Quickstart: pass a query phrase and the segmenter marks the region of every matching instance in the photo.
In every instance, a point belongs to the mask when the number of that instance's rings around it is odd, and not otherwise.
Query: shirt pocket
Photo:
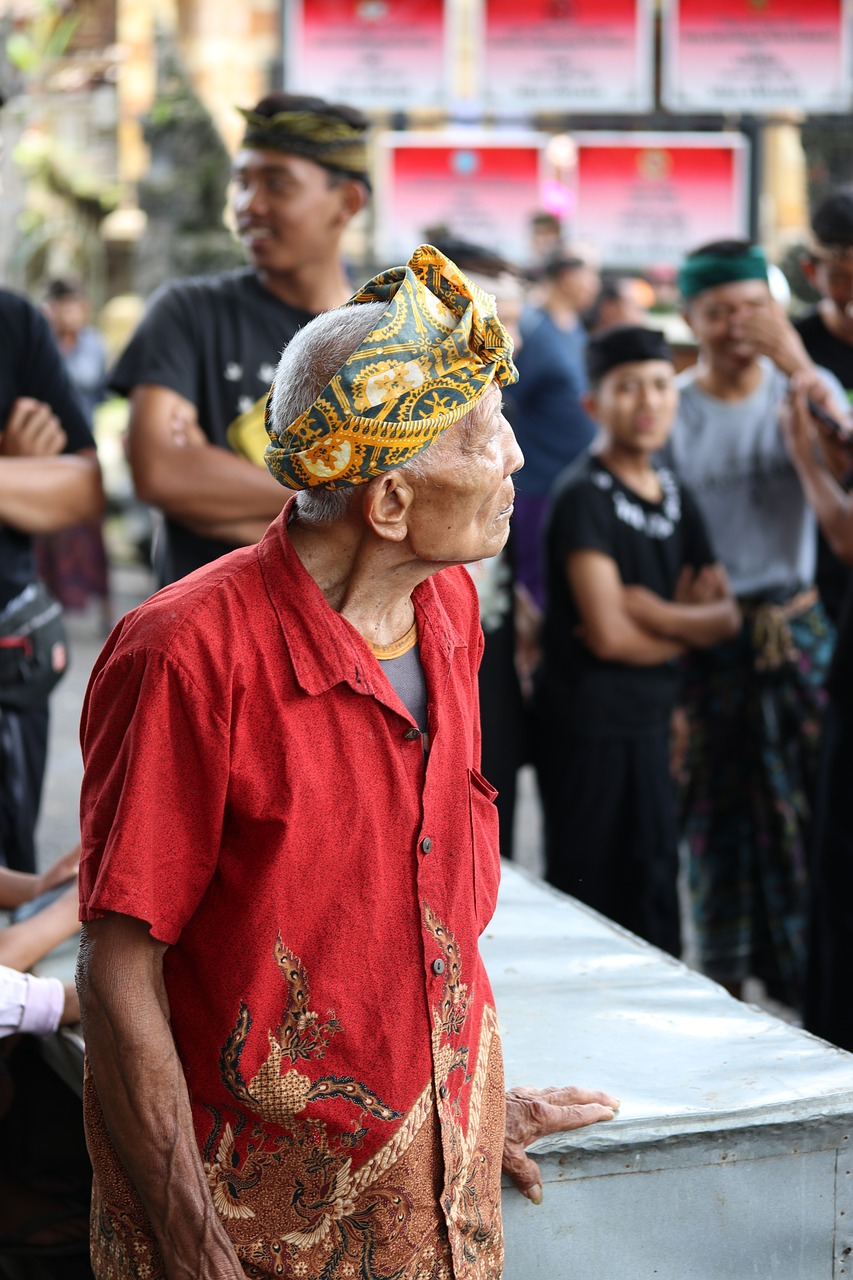
[[[476,914],[478,933],[482,933],[494,914],[500,881],[499,823],[495,800],[498,791],[477,771],[469,768],[469,786],[473,857],[473,877]]]

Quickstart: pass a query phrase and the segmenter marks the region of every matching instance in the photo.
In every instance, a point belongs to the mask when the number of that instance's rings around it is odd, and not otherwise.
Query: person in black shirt
[[[849,398],[853,399],[853,187],[835,189],[815,207],[811,220],[811,248],[802,261],[804,273],[822,296],[817,307],[793,322],[809,355],[816,364],[828,369],[837,377]],[[853,577],[849,568],[841,563],[828,546],[825,535],[819,535],[816,580],[823,604],[831,620],[838,626],[845,594]]]
[[[24,299],[0,289],[0,612],[36,579],[33,536],[53,532],[99,517],[103,504],[103,494],[94,441],[56,349],[46,319]],[[46,703],[24,711],[0,706],[0,863],[28,873],[35,870],[34,830],[38,812],[46,758],[48,713]]]
[[[853,948],[853,826],[850,809],[850,773],[853,756],[853,591],[847,591],[841,613],[836,645],[827,681],[828,704],[823,727],[821,768],[814,825],[811,871],[811,892],[803,1021],[806,1029],[853,1052],[853,1003],[850,998],[849,970]],[[809,414],[805,390],[795,379],[791,401],[782,420],[790,455],[831,552],[845,565],[853,567],[853,499],[848,491],[853,461],[853,435],[847,443],[835,441]]]
[[[543,658],[536,689],[540,783],[545,817],[547,880],[673,954],[680,952],[675,801],[669,770],[669,726],[679,686],[679,657],[690,647],[708,647],[737,633],[741,620],[722,567],[715,562],[698,509],[670,470],[654,468],[651,458],[668,439],[678,403],[671,355],[661,334],[638,325],[610,329],[590,339],[587,356],[590,387],[586,406],[601,428],[600,441],[558,481],[546,533],[548,603],[543,630]]]
[[[170,582],[236,547],[256,541],[281,508],[281,490],[260,464],[264,445],[263,406],[280,352],[297,330],[319,312],[345,303],[351,291],[340,257],[340,239],[349,221],[367,202],[366,120],[359,112],[312,97],[272,94],[245,113],[246,133],[234,163],[233,214],[252,266],[220,275],[171,283],[152,296],[146,314],[110,377],[111,388],[131,398],[130,459],[138,495],[165,512],[165,538],[157,553],[160,582]]]

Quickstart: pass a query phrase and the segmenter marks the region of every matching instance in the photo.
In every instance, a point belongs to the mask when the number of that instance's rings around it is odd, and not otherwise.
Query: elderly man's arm
[[[520,1192],[537,1205],[542,1201],[541,1175],[537,1165],[526,1153],[525,1148],[538,1139],[553,1133],[569,1131],[599,1122],[612,1120],[620,1105],[619,1100],[601,1092],[571,1087],[543,1089],[517,1088],[508,1091],[506,1097],[506,1131],[502,1167]]]
[[[138,496],[199,533],[238,543],[247,532],[261,535],[267,524],[280,513],[285,498],[280,485],[264,469],[207,440],[198,426],[195,406],[183,396],[163,386],[142,383],[130,393],[129,457]]]
[[[78,984],[88,1058],[109,1134],[117,1153],[141,1199],[161,1251],[168,1280],[245,1280],[244,1273],[213,1205],[195,1137],[186,1082],[171,1033],[168,1001],[163,980],[163,959],[166,946],[152,938],[144,921],[111,913],[84,926],[78,965]]]

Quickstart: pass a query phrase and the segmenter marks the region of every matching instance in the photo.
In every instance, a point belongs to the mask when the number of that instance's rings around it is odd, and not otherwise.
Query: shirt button
[[[403,736],[405,741],[416,741],[421,737],[421,733],[419,729],[411,727],[406,730]]]
[[[443,959],[437,957],[432,964],[432,969],[435,975],[439,975],[443,973],[445,968],[445,963]]]
[[[431,852],[433,847],[433,840],[429,837],[424,837],[421,841],[421,849],[424,854],[427,854]]]
[[[442,1099],[446,1099],[448,1095],[448,1090],[446,1085],[442,1084],[438,1089],[439,1095]]]

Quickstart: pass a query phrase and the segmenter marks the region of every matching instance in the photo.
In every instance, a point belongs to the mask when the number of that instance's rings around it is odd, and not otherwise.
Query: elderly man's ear
[[[403,471],[393,470],[380,475],[368,483],[363,500],[362,509],[364,521],[376,535],[389,541],[402,542],[408,535],[408,519],[415,494],[410,478]]]

